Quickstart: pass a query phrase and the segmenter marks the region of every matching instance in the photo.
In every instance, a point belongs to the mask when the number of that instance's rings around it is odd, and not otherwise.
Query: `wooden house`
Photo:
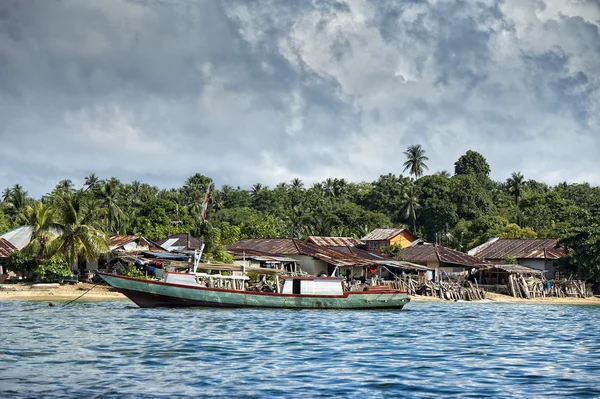
[[[468,251],[468,254],[478,257],[495,264],[502,264],[506,262],[504,260],[507,255],[514,257],[520,265],[524,265],[542,271],[547,279],[551,279],[558,278],[558,271],[553,262],[558,259],[566,256],[564,249],[557,247],[559,239],[505,239],[496,237],[483,244]]]
[[[409,230],[402,228],[379,228],[372,231],[361,239],[366,243],[367,251],[380,253],[383,249],[392,245],[398,245],[403,248],[406,247],[416,240],[416,238]]]
[[[465,253],[450,249],[440,245],[424,242],[421,240],[417,240],[407,247],[402,249],[401,254],[401,258],[409,262],[425,265],[436,270],[436,275],[445,275],[449,276],[463,274],[468,274],[473,270],[489,264],[489,262],[477,257],[471,256]]]

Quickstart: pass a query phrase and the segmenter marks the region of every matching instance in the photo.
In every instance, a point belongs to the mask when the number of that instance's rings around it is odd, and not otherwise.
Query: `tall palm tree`
[[[95,173],[91,173],[89,176],[85,177],[84,181],[85,191],[92,191],[92,192],[96,190],[100,187],[101,182],[100,180]]]
[[[98,258],[102,254],[108,252],[108,239],[105,233],[88,224],[85,218],[86,197],[83,191],[78,191],[74,193],[56,196],[53,197],[53,204],[56,208],[58,217],[58,221],[57,225],[60,233],[56,239],[52,240],[49,244],[49,253],[63,256],[68,261],[71,266],[77,265],[79,260],[93,260]]]
[[[31,242],[24,249],[34,254],[38,257],[44,257],[46,253],[47,244],[56,237],[56,233],[59,227],[56,221],[55,214],[55,210],[48,205],[41,202],[38,202],[33,205],[27,205],[19,216],[19,222],[32,228]]]
[[[4,202],[8,202],[9,201],[11,196],[11,192],[12,192],[10,188],[5,188],[3,191],[2,197],[2,201]]]
[[[326,197],[335,197],[336,192],[335,187],[335,180],[331,178],[327,178],[324,183],[323,186],[323,190]]]
[[[522,195],[522,191],[525,185],[524,176],[519,172],[513,172],[510,178],[507,179],[507,184],[508,190],[513,196],[515,203],[515,219],[518,224],[518,219],[519,203]]]
[[[421,177],[423,174],[423,168],[428,170],[428,166],[424,163],[429,159],[425,155],[425,150],[419,145],[410,145],[404,153],[407,157],[407,161],[403,164],[404,168],[403,172],[404,171],[409,170],[410,174],[417,178]]]
[[[250,190],[250,193],[253,198],[256,198],[260,193],[268,188],[260,183],[255,183]]]
[[[417,232],[416,231],[416,222],[417,212],[421,207],[418,196],[416,192],[414,184],[411,184],[408,188],[408,190],[404,192],[401,204],[401,210],[403,218],[408,220],[412,220],[413,224],[413,233]]]
[[[292,179],[290,184],[290,188],[295,188],[302,189],[304,188],[304,184],[301,179],[297,178],[293,178],[295,179]]]
[[[116,179],[112,178],[102,184],[98,194],[98,198],[102,207],[104,208],[105,216],[106,233],[109,234],[118,232],[122,219],[124,215],[118,203],[119,192],[121,183]]]

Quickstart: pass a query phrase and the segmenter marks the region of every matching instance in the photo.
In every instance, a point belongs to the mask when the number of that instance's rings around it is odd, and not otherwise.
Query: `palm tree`
[[[325,196],[330,197],[334,197],[336,192],[335,187],[335,183],[334,179],[330,178],[327,178],[324,183],[323,185],[323,189]]]
[[[304,184],[301,179],[297,178],[295,178],[291,180],[291,182],[290,187],[293,188],[303,189],[304,188]]]
[[[260,193],[268,188],[260,183],[255,183],[252,187],[250,191],[251,196],[254,198],[256,198]]]
[[[524,176],[519,172],[513,172],[511,176],[507,181],[508,190],[513,196],[515,203],[515,219],[518,224],[518,216],[519,204],[521,197],[522,191],[525,185]]]
[[[71,266],[77,265],[79,260],[93,260],[98,258],[102,254],[108,252],[108,240],[106,234],[90,225],[86,224],[85,213],[85,201],[86,197],[83,191],[78,191],[72,194],[66,194],[53,197],[53,203],[57,210],[58,220],[57,226],[60,233],[57,238],[50,242],[48,252],[53,255],[61,255],[68,261]]]
[[[402,201],[401,205],[401,209],[402,215],[404,219],[411,219],[413,223],[413,233],[417,232],[416,231],[416,218],[417,212],[421,207],[417,193],[416,193],[414,184],[409,186],[408,190],[404,192]]]
[[[426,150],[422,149],[421,145],[410,145],[404,153],[407,157],[407,161],[403,164],[404,168],[403,172],[404,171],[409,170],[409,174],[413,175],[416,179],[423,175],[423,168],[428,170],[428,166],[423,162],[429,160],[425,155]]]
[[[5,188],[2,195],[2,201],[4,202],[8,202],[11,196],[11,189],[9,188]]]
[[[84,181],[85,191],[94,191],[100,187],[101,180],[100,182],[100,180],[95,173],[91,173],[89,176],[85,177]]]
[[[107,234],[115,233],[119,231],[119,227],[123,216],[124,215],[118,204],[119,191],[121,183],[116,178],[112,178],[103,183],[98,193],[98,198],[102,207],[104,208],[105,215],[106,229]]]
[[[58,229],[55,216],[55,210],[40,201],[35,204],[26,206],[19,217],[19,222],[32,228],[31,242],[24,248],[39,257],[45,257],[47,244],[57,236],[55,234]]]

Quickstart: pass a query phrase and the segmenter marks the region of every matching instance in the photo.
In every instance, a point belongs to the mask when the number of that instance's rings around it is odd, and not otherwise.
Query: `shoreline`
[[[72,285],[63,285],[55,286],[54,284],[48,285],[14,284],[0,285],[0,301],[16,301],[20,300],[33,301],[65,301],[72,300],[81,296],[81,300],[125,300],[128,298],[120,293],[115,291],[112,287],[105,285],[98,285],[87,283],[79,283]]]
[[[105,285],[98,285],[87,283],[79,283],[74,285],[50,285],[10,284],[0,285],[0,301],[67,301],[72,300],[82,295],[81,300],[90,300],[94,301],[107,300],[128,300],[126,296],[116,291],[112,287]],[[530,299],[516,298],[505,295],[493,293],[487,293],[484,301],[460,301],[466,303],[497,303],[520,304],[575,305],[593,305],[600,306],[600,297],[582,298],[558,298],[554,297]],[[435,297],[415,295],[410,297],[412,302],[425,302],[454,303],[454,301],[441,300]]]
[[[531,299],[517,298],[506,295],[494,293],[486,293],[486,299],[482,301],[460,301],[463,303],[493,303],[516,304],[529,304],[560,305],[593,305],[600,306],[600,298],[596,296],[588,298],[560,298],[556,297],[536,298]],[[411,301],[418,302],[454,303],[454,301],[442,300],[436,297],[432,297],[416,295],[410,297]]]

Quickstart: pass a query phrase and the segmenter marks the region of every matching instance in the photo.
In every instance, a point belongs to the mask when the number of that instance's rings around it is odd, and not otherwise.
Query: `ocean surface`
[[[402,311],[353,311],[174,309],[141,309],[127,301],[76,302],[68,306],[47,307],[47,302],[7,302],[0,302],[0,398],[72,398],[279,397],[302,398],[335,397],[375,398],[408,397],[499,397],[571,397],[600,398],[600,307],[588,306],[499,304],[489,303],[411,303]]]

